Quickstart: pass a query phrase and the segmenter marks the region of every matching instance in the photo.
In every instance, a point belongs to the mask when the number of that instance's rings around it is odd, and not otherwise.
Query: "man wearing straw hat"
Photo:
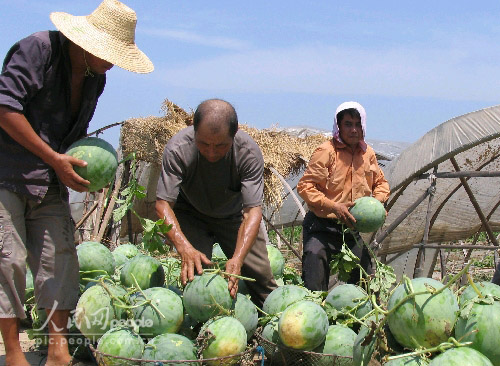
[[[73,16],[59,11],[49,16],[59,31],[42,31],[27,37],[16,43],[7,54],[0,77],[0,201],[0,327],[6,351],[6,365],[24,366],[29,365],[21,349],[18,336],[19,319],[26,317],[23,307],[25,295],[26,261],[33,273],[36,303],[49,314],[49,346],[46,366],[66,365],[72,362],[65,336],[71,309],[75,308],[79,292],[79,273],[66,186],[83,193],[89,182],[76,175],[72,165],[85,166],[86,162],[63,154],[70,144],[86,135],[87,129],[106,81],[105,73],[115,65],[133,72],[146,73],[153,71],[153,63],[134,45],[136,16],[133,10],[116,0],[104,0],[93,13],[87,16]]]
[[[210,265],[213,245],[216,241],[229,259],[226,263],[226,273],[247,276],[257,281],[246,281],[249,292],[254,303],[261,307],[267,295],[276,287],[269,262],[265,240],[259,232],[262,217],[263,179],[264,160],[259,147],[249,135],[238,129],[238,121],[236,113],[232,105],[225,101],[216,98],[202,102],[197,108],[193,117],[193,125],[182,130],[172,137],[165,147],[161,174],[158,182],[156,207],[157,217],[164,218],[166,223],[174,225],[167,235],[182,258],[181,280],[185,284],[187,280],[192,281],[196,273],[201,274],[203,265]],[[236,297],[238,286],[238,278],[230,276],[228,287],[232,296]]]

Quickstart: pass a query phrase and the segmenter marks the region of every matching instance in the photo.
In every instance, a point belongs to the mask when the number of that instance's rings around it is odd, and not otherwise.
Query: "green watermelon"
[[[236,318],[226,316],[218,318],[212,319],[205,323],[201,329],[198,337],[206,338],[206,347],[202,352],[204,359],[217,358],[239,354],[245,350],[247,343],[247,335],[244,326]],[[229,358],[227,359],[209,361],[205,362],[209,365],[233,365],[240,361],[238,358]]]
[[[317,364],[320,366],[329,366],[333,365],[338,366],[352,366],[353,362],[352,358],[355,339],[357,335],[352,329],[342,325],[330,325],[327,332],[324,344],[320,346],[320,353],[327,354],[331,354],[340,357],[322,357]]]
[[[386,211],[382,203],[373,197],[362,197],[355,200],[354,205],[350,209],[350,213],[356,220],[354,226],[357,231],[364,233],[377,231],[382,226],[385,221],[386,215]]]
[[[125,243],[127,244],[122,244],[116,247],[112,252],[113,254],[119,253],[123,255],[129,259],[132,258],[137,255],[140,254],[139,250],[134,244],[130,243]]]
[[[280,279],[283,275],[284,268],[285,264],[285,260],[280,250],[272,245],[266,245],[268,257],[270,262],[272,272],[275,279]]]
[[[279,319],[278,328],[279,336],[282,343],[287,346],[298,350],[311,351],[321,344],[325,339],[328,329],[328,318],[326,313],[320,305],[308,300],[302,300],[289,306],[284,310]]]
[[[387,321],[392,334],[398,343],[408,348],[413,349],[420,347],[433,347],[438,345],[443,342],[447,341],[449,337],[453,335],[453,329],[459,312],[458,301],[454,293],[448,288],[436,295],[429,293],[417,295],[414,299],[407,300],[393,312],[389,314]],[[414,292],[421,292],[425,291],[429,288],[437,290],[445,286],[440,282],[430,278],[416,278],[411,280],[411,282]],[[395,289],[388,302],[388,310],[390,311],[411,292],[407,284],[401,284]]]
[[[144,360],[142,364],[144,366],[155,366],[160,364],[153,361],[168,361],[189,360],[197,360],[196,353],[196,349],[192,341],[182,335],[170,333],[166,333],[157,336],[152,339],[146,344],[142,358]],[[196,366],[201,364],[192,362],[179,363],[164,363],[162,362],[161,365],[166,366]],[[152,361],[154,362],[144,362],[146,361]]]
[[[141,359],[144,348],[144,343],[141,337],[131,330],[124,328],[113,328],[103,334],[98,343],[97,350],[103,353],[113,356],[135,359]],[[141,365],[140,361],[138,362],[104,356],[103,360],[106,366],[128,366]]]
[[[376,347],[376,337],[372,337],[368,344],[364,345],[366,337],[370,334],[370,327],[362,326],[358,334],[355,339],[353,347],[353,366],[368,366],[371,360]],[[373,323],[370,319],[369,324]]]
[[[484,302],[474,303],[468,314],[459,317],[455,328],[455,337],[463,342],[473,342],[468,347],[472,348],[478,351],[488,357],[494,366],[500,366],[500,301],[494,301],[490,304],[491,298],[489,302]]]
[[[358,306],[357,310],[353,314],[359,319],[364,316],[372,310],[372,306],[367,294],[361,287],[351,284],[342,284],[332,289],[325,299],[325,307],[331,307],[339,311],[348,311],[353,309]]]
[[[264,302],[263,307],[263,311],[268,314],[272,315],[280,313],[286,309],[289,305],[302,299],[309,294],[309,291],[305,288],[294,285],[285,285],[276,288],[269,294]]]
[[[389,361],[384,364],[384,366],[427,366],[429,363],[420,357],[416,356],[406,356],[408,357],[403,357]]]
[[[265,339],[273,343],[273,344],[277,344],[280,343],[278,328],[279,317],[272,317],[270,321],[265,325],[262,331],[261,336]]]
[[[137,255],[125,263],[120,273],[120,280],[123,285],[127,287],[132,287],[136,286],[134,279],[142,290],[152,287],[159,287],[164,284],[165,278],[164,270],[160,261],[148,255]]]
[[[118,268],[124,265],[129,259],[124,254],[117,252],[119,253],[112,252],[115,264],[115,268]]]
[[[88,283],[89,279],[95,279],[101,275],[106,275],[110,276],[114,274],[115,264],[113,256],[109,249],[99,242],[88,241],[80,244],[76,247],[77,251],[80,273],[81,283],[84,285]]]
[[[430,363],[429,366],[494,366],[489,359],[485,356],[479,352],[474,349],[467,347],[462,347],[458,348],[453,348],[448,350],[434,358]]]
[[[495,296],[500,298],[500,286],[490,282],[482,281],[483,282],[474,283],[476,287],[483,296],[490,295]],[[460,306],[462,307],[467,301],[478,296],[473,287],[470,284],[459,297]]]
[[[132,309],[134,317],[140,328],[139,333],[143,336],[150,338],[166,333],[176,333],[180,328],[183,321],[184,310],[181,298],[171,290],[161,287],[152,287],[141,292],[137,292],[130,296],[130,301],[132,305],[139,306]],[[159,313],[149,304],[144,304],[145,300],[150,300],[161,313]]]
[[[86,137],[75,142],[67,149],[66,154],[87,162],[87,166],[83,167],[77,166],[73,166],[76,173],[83,178],[91,182],[88,187],[89,192],[95,192],[107,186],[114,178],[118,165],[117,154],[113,146],[104,140],[96,137]]]
[[[76,326],[83,335],[94,342],[98,340],[102,335],[112,328],[121,317],[121,313],[114,307],[112,298],[102,286],[92,286],[83,293],[79,299],[75,310],[74,319]]]
[[[234,306],[234,317],[240,321],[243,325],[247,333],[248,341],[253,335],[257,327],[258,321],[258,314],[257,309],[254,303],[246,296],[242,294],[238,293]]]
[[[218,274],[212,274],[206,273],[200,276],[195,276],[193,281],[187,284],[184,290],[183,301],[186,312],[199,322],[204,322],[213,317],[221,313],[220,307],[229,310],[232,304],[232,299],[228,290],[228,282]]]

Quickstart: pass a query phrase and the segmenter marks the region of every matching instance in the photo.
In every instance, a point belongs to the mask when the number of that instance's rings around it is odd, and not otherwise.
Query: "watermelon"
[[[217,358],[239,354],[245,350],[247,343],[247,335],[244,326],[235,318],[229,316],[225,316],[209,320],[204,324],[199,333],[199,338],[205,338],[206,346],[202,352],[204,359]],[[227,359],[209,361],[205,362],[209,365],[233,365],[240,361],[238,358],[229,358]]]
[[[359,332],[354,341],[353,350],[353,366],[368,366],[370,362],[376,347],[376,337],[372,337],[368,344],[365,344],[366,337],[370,334],[370,327],[362,326]]]
[[[78,301],[74,315],[74,319],[76,326],[83,335],[94,342],[98,340],[102,335],[112,328],[121,317],[121,313],[113,306],[113,300],[106,290],[101,286],[92,286],[82,294]]]
[[[280,343],[278,328],[279,317],[272,317],[270,321],[265,325],[262,331],[261,336],[265,339],[274,344],[276,344]]]
[[[118,165],[117,154],[113,146],[104,140],[96,137],[86,137],[75,142],[67,149],[66,154],[87,162],[87,166],[83,167],[77,166],[73,166],[76,173],[83,178],[89,181],[90,185],[88,186],[89,192],[95,192],[107,186],[114,178]]]
[[[129,259],[132,258],[140,253],[138,248],[135,245],[131,243],[125,243],[127,244],[122,244],[116,247],[112,252],[114,254],[119,253],[123,255]]]
[[[253,335],[257,327],[258,321],[258,316],[257,309],[254,303],[246,296],[242,294],[238,293],[234,306],[234,317],[242,323],[245,328],[247,335],[248,341]]]
[[[164,284],[165,278],[164,270],[159,260],[147,255],[137,255],[125,263],[120,273],[120,280],[123,285],[127,287],[135,287],[136,285],[134,278],[141,289],[146,289],[152,287],[159,287]]]
[[[428,364],[429,363],[420,357],[416,356],[406,356],[408,357],[403,357],[391,360],[385,363],[384,366],[427,366]]]
[[[352,358],[355,339],[357,335],[352,329],[342,325],[330,325],[327,332],[325,342],[320,348],[320,353],[327,354],[332,354],[341,357],[323,357],[319,360],[318,365],[325,366],[329,366],[333,365],[338,366],[352,366],[353,362]]]
[[[281,342],[287,346],[298,350],[311,351],[321,344],[325,339],[328,329],[328,318],[326,313],[320,305],[308,300],[302,300],[287,307],[280,316],[278,324],[278,331]]]
[[[489,359],[485,356],[479,352],[474,349],[467,347],[462,347],[458,348],[453,348],[448,350],[434,358],[430,363],[429,366],[494,366]]]
[[[130,303],[138,307],[132,308],[134,318],[139,325],[139,333],[143,336],[150,338],[166,333],[176,333],[180,328],[183,321],[184,310],[181,298],[171,290],[161,287],[153,287],[140,292],[136,292],[130,296]],[[144,304],[145,300],[150,300],[161,313],[159,313],[148,303]]]
[[[117,252],[119,253],[112,252],[115,264],[115,268],[121,268],[129,259],[124,254]]]
[[[218,274],[212,274],[206,273],[200,276],[195,276],[193,281],[187,284],[184,290],[183,301],[186,312],[199,322],[204,322],[213,317],[221,313],[220,307],[229,310],[233,301],[228,290],[228,282]]]
[[[168,333],[159,335],[153,338],[146,344],[142,358],[143,360],[150,361],[164,361],[169,360],[173,361],[184,360],[196,360],[196,349],[192,341],[182,335],[176,334]],[[201,364],[195,363],[186,362],[184,363],[161,363],[164,366],[196,366]],[[158,362],[147,362],[143,361],[142,366],[155,366],[161,364]]]
[[[414,299],[407,300],[393,312],[388,315],[388,323],[390,330],[397,342],[406,347],[412,349],[423,347],[433,347],[438,345],[443,342],[447,341],[449,337],[453,335],[453,328],[457,319],[459,309],[458,304],[458,300],[453,292],[448,288],[436,295],[429,293],[417,295]],[[430,278],[416,278],[411,280],[411,282],[414,292],[422,292],[427,290],[428,288],[437,290],[445,286],[440,282]],[[403,283],[395,289],[388,302],[388,310],[390,311],[407,296],[410,292],[408,285]]]
[[[272,272],[275,279],[280,279],[283,275],[284,268],[285,264],[285,260],[280,250],[272,245],[266,245],[268,257],[269,259]]]
[[[367,294],[361,287],[351,284],[342,284],[332,289],[325,299],[325,307],[331,307],[339,311],[349,311],[359,306],[353,314],[359,319],[364,316],[372,310],[372,306]]]
[[[84,285],[88,283],[90,279],[95,279],[102,275],[106,275],[110,276],[114,274],[115,264],[113,256],[110,250],[100,242],[87,241],[76,246],[80,271],[80,282]]]
[[[382,203],[373,197],[362,197],[355,200],[354,205],[349,210],[351,214],[356,220],[354,224],[355,229],[360,232],[365,233],[377,231],[382,226],[385,221],[386,215],[386,211]]]
[[[467,314],[462,313],[457,322],[455,329],[455,337],[462,342],[473,342],[468,347],[473,348],[489,358],[494,366],[500,366],[500,301],[492,301],[492,299],[488,299],[489,301],[474,303]]]
[[[490,295],[495,296],[500,298],[500,286],[490,282],[482,281],[483,282],[474,283],[476,287],[483,296]],[[459,297],[460,305],[462,307],[469,300],[478,296],[473,287],[470,284]]]
[[[124,328],[113,328],[103,334],[98,343],[97,350],[103,353],[113,356],[135,359],[141,359],[144,348],[144,343],[141,337],[131,330]],[[127,366],[140,365],[140,361],[137,362],[103,356],[103,360],[106,366]]]
[[[289,305],[302,299],[309,294],[308,290],[302,287],[294,285],[285,285],[276,288],[269,294],[264,302],[263,307],[263,311],[268,314],[272,315],[280,313],[286,309]]]

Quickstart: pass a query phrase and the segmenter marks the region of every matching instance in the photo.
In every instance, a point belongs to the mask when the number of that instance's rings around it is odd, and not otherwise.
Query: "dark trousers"
[[[357,231],[355,232],[356,240],[350,231],[343,234],[342,225],[331,219],[317,217],[315,214],[310,211],[306,214],[302,225],[303,229],[303,246],[302,269],[302,277],[305,283],[305,287],[312,291],[327,291],[330,272],[329,265],[332,255],[340,252],[344,239],[346,245],[350,248],[353,253],[360,258],[360,264],[365,271],[370,274],[372,270],[371,258],[367,249],[362,243],[362,239]],[[352,271],[348,283],[355,284],[359,282],[360,276],[359,268]],[[355,244],[357,239],[359,245]]]
[[[491,282],[497,285],[500,285],[500,261],[497,266],[492,279]]]
[[[233,256],[237,239],[238,232],[244,216],[237,216],[226,218],[214,218],[204,215],[193,209],[187,208],[184,204],[181,208],[176,205],[174,208],[175,213],[182,231],[191,244],[198,250],[203,253],[210,259],[212,254],[213,243],[218,243],[226,256],[230,258]],[[277,287],[271,269],[266,246],[266,242],[262,232],[260,232],[245,259],[241,271],[242,276],[255,279],[256,281],[245,281],[252,300],[257,306],[262,307],[264,301],[269,293]]]

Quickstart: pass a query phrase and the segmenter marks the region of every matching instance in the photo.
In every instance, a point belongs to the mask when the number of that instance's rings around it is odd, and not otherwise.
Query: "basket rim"
[[[311,351],[307,351],[295,349],[287,346],[285,345],[277,344],[264,338],[260,333],[256,333],[255,336],[259,339],[257,340],[262,341],[271,345],[278,348],[279,349],[283,349],[292,352],[297,353],[301,353],[319,356],[326,357],[334,357],[342,359],[353,359],[353,356],[345,356],[333,354],[321,353]]]
[[[140,362],[151,363],[158,362],[167,363],[165,362],[172,363],[185,363],[189,362],[194,363],[200,363],[210,361],[216,361],[234,358],[238,357],[242,357],[250,353],[255,353],[256,351],[257,345],[253,345],[244,351],[240,353],[232,355],[225,356],[213,358],[208,358],[192,360],[152,360],[132,358],[128,358],[120,356],[116,356],[105,353],[98,350],[90,343],[89,347],[93,354],[98,354],[103,357],[107,357],[115,359],[128,360],[126,361]]]

